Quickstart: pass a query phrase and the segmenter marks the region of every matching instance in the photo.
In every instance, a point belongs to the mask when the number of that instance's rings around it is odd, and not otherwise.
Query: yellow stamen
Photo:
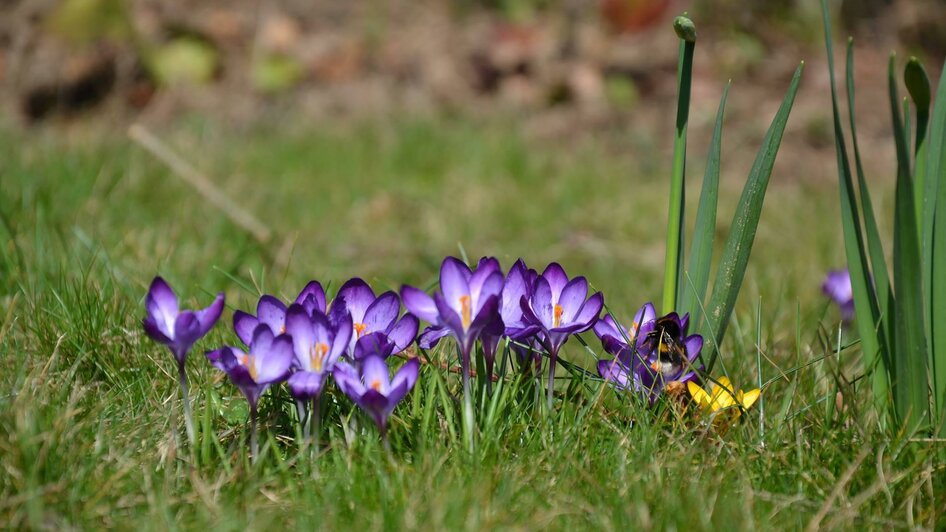
[[[375,390],[380,392],[381,390],[381,381],[376,379],[371,382],[370,387]]]
[[[561,323],[561,318],[563,313],[563,309],[561,305],[556,304],[553,308],[553,327],[559,327]]]
[[[323,363],[329,349],[328,345],[324,343],[318,343],[313,345],[310,352],[310,364],[313,370],[317,372],[322,371]]]
[[[255,361],[255,357],[246,354],[239,356],[239,361],[241,365],[248,368],[250,375],[254,382],[257,381],[258,374]]]
[[[364,333],[367,327],[367,325],[363,323],[359,322],[358,323],[354,323],[354,329],[356,334],[356,338],[361,338],[361,337]]]
[[[471,312],[471,299],[469,295],[464,295],[459,298],[459,300],[461,307],[461,314],[462,324],[465,329],[469,327],[471,323],[472,319]]]

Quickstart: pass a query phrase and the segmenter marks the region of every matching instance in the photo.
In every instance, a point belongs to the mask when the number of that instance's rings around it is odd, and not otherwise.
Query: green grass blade
[[[785,97],[768,130],[751,169],[742,193],[720,261],[709,304],[707,318],[702,330],[704,335],[712,334],[716,341],[705,344],[711,346],[707,371],[711,371],[718,353],[717,347],[721,344],[742,283],[756,232],[767,187],[785,128],[801,79],[804,62],[796,69]]]
[[[912,178],[909,169],[909,150],[903,125],[901,121],[895,69],[895,57],[891,55],[888,71],[889,93],[897,156],[897,174],[894,235],[894,286],[896,298],[895,307],[895,377],[893,384],[895,403],[899,419],[906,427],[915,427],[924,421],[928,413],[927,347],[923,322],[923,304],[919,247]]]
[[[856,195],[847,154],[840,116],[834,70],[834,58],[829,16],[826,1],[821,0],[822,16],[831,90],[836,152],[839,175],[839,192],[841,208],[841,219],[846,259],[851,279],[855,310],[863,357],[866,371],[883,371],[882,362],[886,356],[884,328],[878,328],[879,311],[871,280],[856,201]],[[874,404],[880,417],[885,415],[889,405],[889,394],[879,377],[873,384]]]
[[[674,28],[681,40],[678,67],[678,100],[669,206],[665,258],[665,270],[663,296],[663,312],[670,312],[674,310],[682,272],[682,261],[684,206],[686,140],[690,99],[693,57],[695,46],[695,29],[692,22],[688,18],[681,16],[674,19]]]
[[[893,294],[890,284],[888,269],[880,235],[874,213],[873,205],[863,169],[856,130],[855,107],[855,93],[853,69],[853,39],[848,39],[846,62],[846,77],[849,118],[858,188],[870,262],[877,306],[879,313],[877,326],[883,330],[884,334],[879,340],[883,343],[882,355],[892,353],[889,341],[893,336]],[[881,359],[877,363],[872,374],[873,386],[878,387],[885,395],[889,390],[889,378],[887,371],[889,360]]]
[[[681,301],[678,308],[684,312],[690,312],[693,329],[698,329],[701,317],[697,312],[704,301],[710,273],[716,225],[720,168],[722,127],[726,102],[731,83],[727,83],[723,91],[718,109],[712,138],[708,154],[689,257],[688,275],[693,287],[681,290]]]
[[[929,281],[930,307],[931,366],[935,410],[934,419],[938,426],[940,436],[946,436],[946,367],[946,296],[946,232],[946,153],[946,62],[939,80],[930,129],[926,187],[927,201],[924,207],[924,257],[929,253],[929,271],[924,280]]]

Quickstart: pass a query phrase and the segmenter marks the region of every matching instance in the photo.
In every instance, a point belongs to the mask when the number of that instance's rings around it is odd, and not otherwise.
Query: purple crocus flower
[[[325,376],[329,374],[336,363],[348,347],[352,332],[351,320],[346,312],[336,324],[321,312],[316,311],[311,314],[300,304],[292,304],[287,311],[286,320],[286,331],[291,337],[297,371],[289,378],[288,385],[293,396],[300,400],[313,400],[318,398],[321,393]]]
[[[506,277],[501,295],[498,317],[492,324],[484,329],[481,338],[486,371],[488,379],[486,388],[491,389],[491,381],[496,353],[500,339],[504,336],[523,340],[538,331],[538,327],[523,322],[523,313],[521,308],[520,301],[523,297],[531,297],[537,273],[527,268],[523,260],[519,258],[510,269]],[[482,268],[491,266],[481,262],[476,271]],[[498,270],[498,261],[494,266]]]
[[[854,316],[854,307],[853,292],[849,270],[845,268],[842,270],[835,270],[829,271],[822,285],[822,292],[836,303],[840,309],[843,322],[850,322]]]
[[[262,295],[258,301],[256,316],[237,310],[233,316],[233,323],[234,329],[241,341],[246,345],[250,344],[257,326],[262,323],[268,326],[275,336],[286,332],[287,307],[282,301],[272,295]],[[316,311],[324,314],[326,310],[326,300],[324,291],[319,281],[310,281],[297,296],[294,303],[300,305],[310,314]]]
[[[219,293],[212,304],[207,308],[196,311],[180,310],[176,294],[162,277],[155,277],[150,286],[145,302],[147,315],[142,322],[146,334],[153,339],[168,346],[177,361],[180,386],[184,412],[185,426],[189,441],[193,445],[195,441],[195,433],[189,397],[185,368],[186,357],[194,343],[208,333],[220,317],[224,304],[224,293]]]
[[[667,315],[641,324],[637,337],[637,359],[633,366],[635,377],[639,381],[641,391],[648,395],[652,403],[661,394],[666,387],[684,385],[690,381],[698,381],[698,376],[694,369],[702,349],[703,339],[699,334],[688,335],[689,315],[685,314],[682,318],[674,311]]]
[[[547,351],[550,359],[547,396],[549,409],[552,405],[555,369],[559,350],[571,334],[583,333],[594,326],[603,305],[603,296],[599,291],[588,298],[588,283],[584,277],[579,276],[569,280],[563,268],[558,263],[551,263],[536,280],[532,297],[523,296],[520,301],[524,322],[538,328],[537,337],[539,342]]]
[[[145,302],[147,314],[142,323],[145,330],[149,337],[168,346],[175,357],[179,367],[183,368],[188,352],[195,342],[208,333],[220,317],[224,304],[224,293],[219,293],[209,307],[196,311],[180,310],[176,294],[162,277],[155,277],[150,286]]]
[[[271,384],[280,382],[286,379],[294,359],[292,339],[287,335],[274,336],[268,326],[261,323],[254,332],[248,353],[237,348],[228,346],[206,353],[208,360],[217,368],[224,371],[245,396],[250,406],[251,424],[251,451],[254,461],[258,455],[258,446],[256,437],[257,411],[259,398]]]
[[[460,260],[447,256],[441,265],[440,278],[440,289],[432,298],[422,290],[409,286],[402,286],[401,291],[402,299],[409,312],[433,325],[422,334],[422,347],[435,345],[440,338],[450,334],[457,340],[461,353],[461,365],[465,382],[469,380],[470,355],[476,341],[487,327],[497,328],[498,311],[500,295],[503,289],[503,276],[495,259],[480,261],[481,266],[474,272]]]
[[[335,367],[333,375],[339,388],[374,420],[386,444],[387,421],[396,406],[414,386],[419,372],[419,360],[415,358],[410,359],[397,371],[393,378],[389,378],[389,370],[383,358],[375,355],[369,355],[364,360],[360,371],[351,365],[340,363]]]
[[[638,351],[638,345],[644,339],[638,333],[643,325],[652,322],[657,318],[653,303],[647,302],[636,313],[629,329],[619,324],[610,313],[595,324],[594,331],[601,341],[605,351],[614,356],[614,360],[600,360],[597,365],[599,375],[606,380],[613,383],[620,389],[632,388],[636,391],[640,389],[639,380],[635,379],[636,373],[633,368],[642,363],[639,357],[634,356]]]
[[[396,292],[388,291],[376,297],[374,292],[366,282],[359,278],[353,278],[345,283],[340,289],[328,315],[333,323],[337,323],[347,314],[353,331],[345,352],[356,358],[356,344],[363,337],[377,333],[382,334],[394,345],[389,354],[395,354],[401,352],[412,344],[417,335],[419,323],[415,316],[406,314],[398,320],[400,309],[400,300]]]

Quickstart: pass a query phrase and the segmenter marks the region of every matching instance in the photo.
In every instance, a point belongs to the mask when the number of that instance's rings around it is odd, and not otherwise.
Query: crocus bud
[[[683,40],[689,42],[695,42],[697,34],[694,23],[687,16],[679,16],[674,19],[673,26],[678,37]]]

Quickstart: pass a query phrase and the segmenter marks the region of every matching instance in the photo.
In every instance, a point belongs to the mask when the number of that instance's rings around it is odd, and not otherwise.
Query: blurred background
[[[687,10],[700,30],[694,98],[713,109],[720,85],[731,77],[741,86],[739,101],[758,109],[760,99],[777,101],[799,59],[818,60],[823,56],[819,3],[815,0],[354,0],[0,0],[0,84],[5,115],[16,124],[34,124],[104,115],[110,120],[167,120],[194,111],[243,126],[265,118],[318,118],[385,113],[394,111],[479,113],[489,109],[526,111],[541,135],[574,134],[576,127],[599,128],[632,119],[663,121],[674,102],[677,44],[669,23],[675,15]],[[889,50],[918,55],[937,70],[946,52],[946,0],[843,0],[831,2],[838,38],[853,34],[859,49],[859,68],[879,70]],[[809,124],[815,142],[831,142],[830,135],[817,124]],[[823,67],[807,76],[822,77]]]
[[[226,0],[0,0],[0,213],[20,252],[48,258],[50,276],[74,262],[108,257],[109,274],[142,289],[156,271],[182,285],[195,282],[208,293],[233,283],[220,274],[268,282],[293,295],[311,277],[340,281],[357,274],[385,287],[431,282],[444,254],[495,255],[507,266],[520,256],[539,266],[555,259],[608,291],[609,301],[632,308],[658,296],[675,111],[678,41],[671,27],[672,18],[686,10],[698,28],[690,120],[688,178],[691,221],[716,111],[725,83],[734,81],[726,111],[717,246],[722,242],[750,165],[799,61],[806,61],[803,81],[779,152],[748,278],[748,298],[822,303],[818,289],[824,270],[844,266],[837,212],[837,180],[828,80],[818,0]],[[918,55],[937,80],[946,51],[946,0],[846,0],[830,2],[841,69],[845,35],[855,36],[859,139],[868,177],[878,183],[875,202],[883,229],[889,228],[894,168],[886,74],[889,51],[897,50],[900,70],[908,55]],[[195,169],[233,203],[218,209],[168,161],[127,136],[134,123]],[[247,231],[237,213],[255,216],[265,231]],[[69,258],[42,254],[55,243]],[[17,273],[11,261],[6,283],[13,287]]]

